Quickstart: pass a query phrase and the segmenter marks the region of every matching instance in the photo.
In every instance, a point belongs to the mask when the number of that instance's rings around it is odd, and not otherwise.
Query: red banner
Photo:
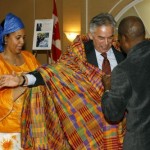
[[[60,36],[59,27],[59,23],[57,13],[56,3],[55,0],[53,0],[53,12],[52,17],[54,20],[53,34],[52,41],[52,57],[53,61],[57,61],[59,58],[61,54],[61,45]]]

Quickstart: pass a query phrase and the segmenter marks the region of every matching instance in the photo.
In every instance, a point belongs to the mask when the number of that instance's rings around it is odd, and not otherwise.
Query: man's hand
[[[0,77],[0,88],[7,87],[15,87],[19,86],[22,82],[22,80],[23,80],[21,76],[13,75],[3,75],[1,76]]]
[[[104,88],[105,92],[107,90],[110,90],[111,86],[111,76],[109,75],[103,75],[102,77],[102,81]]]

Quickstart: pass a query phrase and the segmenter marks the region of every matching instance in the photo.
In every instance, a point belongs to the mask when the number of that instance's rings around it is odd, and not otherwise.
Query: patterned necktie
[[[102,65],[102,71],[106,73],[106,74],[110,74],[111,73],[111,69],[109,60],[107,58],[107,53],[102,53],[101,55],[104,57]]]

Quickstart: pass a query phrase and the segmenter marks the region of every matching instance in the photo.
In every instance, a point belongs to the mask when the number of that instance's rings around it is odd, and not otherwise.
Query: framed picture
[[[39,20],[35,20],[34,30],[33,45],[32,49],[35,50],[50,50],[52,45],[52,41],[53,27],[53,19],[41,19]]]

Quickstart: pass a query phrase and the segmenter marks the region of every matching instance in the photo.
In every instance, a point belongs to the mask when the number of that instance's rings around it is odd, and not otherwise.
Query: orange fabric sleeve
[[[3,89],[5,90],[0,90],[0,121],[6,117],[11,111],[13,107],[13,103],[14,103],[12,96],[12,90],[10,89]]]

